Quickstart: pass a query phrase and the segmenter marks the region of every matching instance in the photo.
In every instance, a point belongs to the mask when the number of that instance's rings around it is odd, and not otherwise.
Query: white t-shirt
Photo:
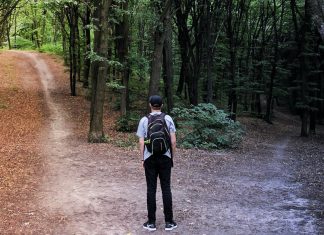
[[[145,138],[147,137],[147,133],[148,119],[145,115],[140,121],[138,127],[136,135],[140,138]],[[165,119],[168,129],[170,133],[175,133],[176,131],[176,129],[173,120],[169,115],[165,115]],[[152,154],[147,149],[145,145],[144,150],[144,155],[143,160],[145,160],[151,156]],[[165,155],[171,158],[171,154],[170,149],[163,155]],[[149,114],[152,115],[158,115],[162,113],[160,112],[153,112]]]

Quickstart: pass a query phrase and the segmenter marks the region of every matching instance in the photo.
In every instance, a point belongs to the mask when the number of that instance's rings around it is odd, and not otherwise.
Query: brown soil
[[[0,152],[0,234],[149,234],[141,228],[146,219],[146,190],[144,174],[135,144],[121,148],[116,145],[127,145],[135,140],[134,133],[124,134],[116,132],[114,128],[114,121],[117,114],[107,108],[105,112],[105,132],[111,140],[109,144],[87,144],[87,137],[89,118],[89,102],[82,97],[70,97],[69,92],[69,84],[68,75],[60,60],[53,56],[30,52],[6,51],[0,53]],[[260,120],[245,118],[239,120],[245,125],[247,133],[241,146],[237,150],[225,151],[179,150],[175,158],[172,180],[175,219],[179,225],[171,234],[324,234],[323,211],[324,127],[319,125],[317,134],[307,139],[299,137],[299,119],[277,111],[274,124],[269,125]],[[163,229],[163,217],[161,193],[158,189],[157,204],[157,234],[167,234]]]

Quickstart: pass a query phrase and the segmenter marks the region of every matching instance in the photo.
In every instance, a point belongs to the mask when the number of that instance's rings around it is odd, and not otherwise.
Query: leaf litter
[[[118,115],[107,105],[104,120],[104,130],[110,140],[108,144],[87,144],[87,137],[89,118],[89,102],[83,97],[70,97],[68,87],[68,76],[59,58],[43,54],[39,55],[47,64],[55,78],[55,85],[50,90],[53,103],[59,104],[70,132],[64,139],[64,150],[58,148],[47,139],[46,133],[50,133],[50,125],[55,119],[47,106],[38,76],[32,63],[24,55],[14,52],[0,52],[0,67],[6,68],[0,72],[0,108],[0,141],[0,203],[0,234],[144,234],[140,225],[145,219],[146,210],[145,201],[145,181],[133,133],[126,134],[117,132],[113,126]],[[242,116],[239,121],[245,125],[247,133],[241,146],[234,150],[209,151],[180,149],[176,157],[173,172],[173,187],[175,218],[179,224],[179,230],[174,234],[257,233],[323,232],[323,179],[324,133],[323,126],[318,126],[317,134],[307,139],[298,137],[300,121],[277,107],[274,119],[274,125],[269,125],[261,120]],[[128,142],[133,138],[128,147],[117,147],[118,141]],[[163,211],[157,210],[158,222],[162,225]],[[159,224],[157,234],[164,234]],[[161,207],[161,199],[158,191],[158,203]],[[119,224],[128,220],[127,225]],[[63,178],[57,179],[63,173]]]

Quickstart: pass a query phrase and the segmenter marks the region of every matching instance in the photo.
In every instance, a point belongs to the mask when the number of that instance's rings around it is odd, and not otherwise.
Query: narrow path
[[[317,234],[316,218],[309,212],[309,203],[318,204],[299,195],[303,189],[301,184],[294,182],[294,168],[290,160],[292,156],[291,149],[296,147],[286,134],[278,139],[258,143],[257,148],[244,153],[210,152],[190,150],[182,150],[176,158],[172,177],[175,219],[180,225],[172,234],[281,234]],[[63,213],[65,223],[56,227],[54,234],[150,234],[142,230],[141,224],[146,220],[146,189],[143,169],[141,169],[137,150],[124,150],[108,144],[89,144],[75,137],[74,129],[75,119],[84,117],[77,116],[69,111],[71,103],[61,100],[56,92],[56,79],[46,61],[38,53],[17,52],[32,62],[38,73],[47,106],[44,112],[48,112],[48,121],[41,138],[42,154],[46,161],[46,172],[37,202],[45,213]],[[157,223],[158,231],[153,234],[170,234],[163,231],[163,217],[161,193],[158,188],[157,201]],[[87,105],[86,100],[82,105]]]
[[[301,197],[302,185],[294,182],[293,171],[293,166],[289,166],[289,153],[290,143],[288,138],[285,137],[274,144],[266,143],[264,147],[260,146],[260,150],[258,150],[237,156],[227,157],[229,161],[225,161],[221,167],[215,167],[213,170],[209,167],[216,164],[210,162],[197,165],[205,173],[201,178],[197,179],[190,175],[189,199],[189,204],[186,209],[195,211],[196,215],[199,219],[189,221],[198,230],[202,225],[207,234],[318,234],[318,229],[316,223],[316,219],[309,209],[310,203],[317,203]],[[199,185],[204,185],[206,188]]]
[[[48,126],[45,127],[41,143],[46,163],[46,173],[39,195],[40,207],[48,213],[64,213],[66,221],[65,225],[57,228],[54,234],[124,234],[135,229],[135,234],[139,234],[142,229],[137,223],[145,220],[144,188],[143,171],[138,167],[136,158],[125,156],[123,152],[117,151],[110,146],[90,144],[77,140],[73,132],[73,118],[65,111],[66,109],[57,100],[55,77],[46,63],[38,54],[24,52],[23,55],[30,59],[37,70],[43,87],[45,99],[49,114]],[[132,218],[125,224],[126,218]],[[128,174],[125,179],[125,171]],[[132,224],[132,220],[138,221]],[[125,166],[127,164],[127,172]]]

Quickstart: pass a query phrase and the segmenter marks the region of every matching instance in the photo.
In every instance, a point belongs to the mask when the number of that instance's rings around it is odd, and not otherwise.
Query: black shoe
[[[166,222],[165,229],[165,230],[170,231],[176,228],[177,228],[177,224],[173,221],[171,222]]]
[[[147,222],[143,224],[143,228],[144,228],[150,231],[155,231],[156,230],[156,226],[155,223],[150,223],[148,220]]]

